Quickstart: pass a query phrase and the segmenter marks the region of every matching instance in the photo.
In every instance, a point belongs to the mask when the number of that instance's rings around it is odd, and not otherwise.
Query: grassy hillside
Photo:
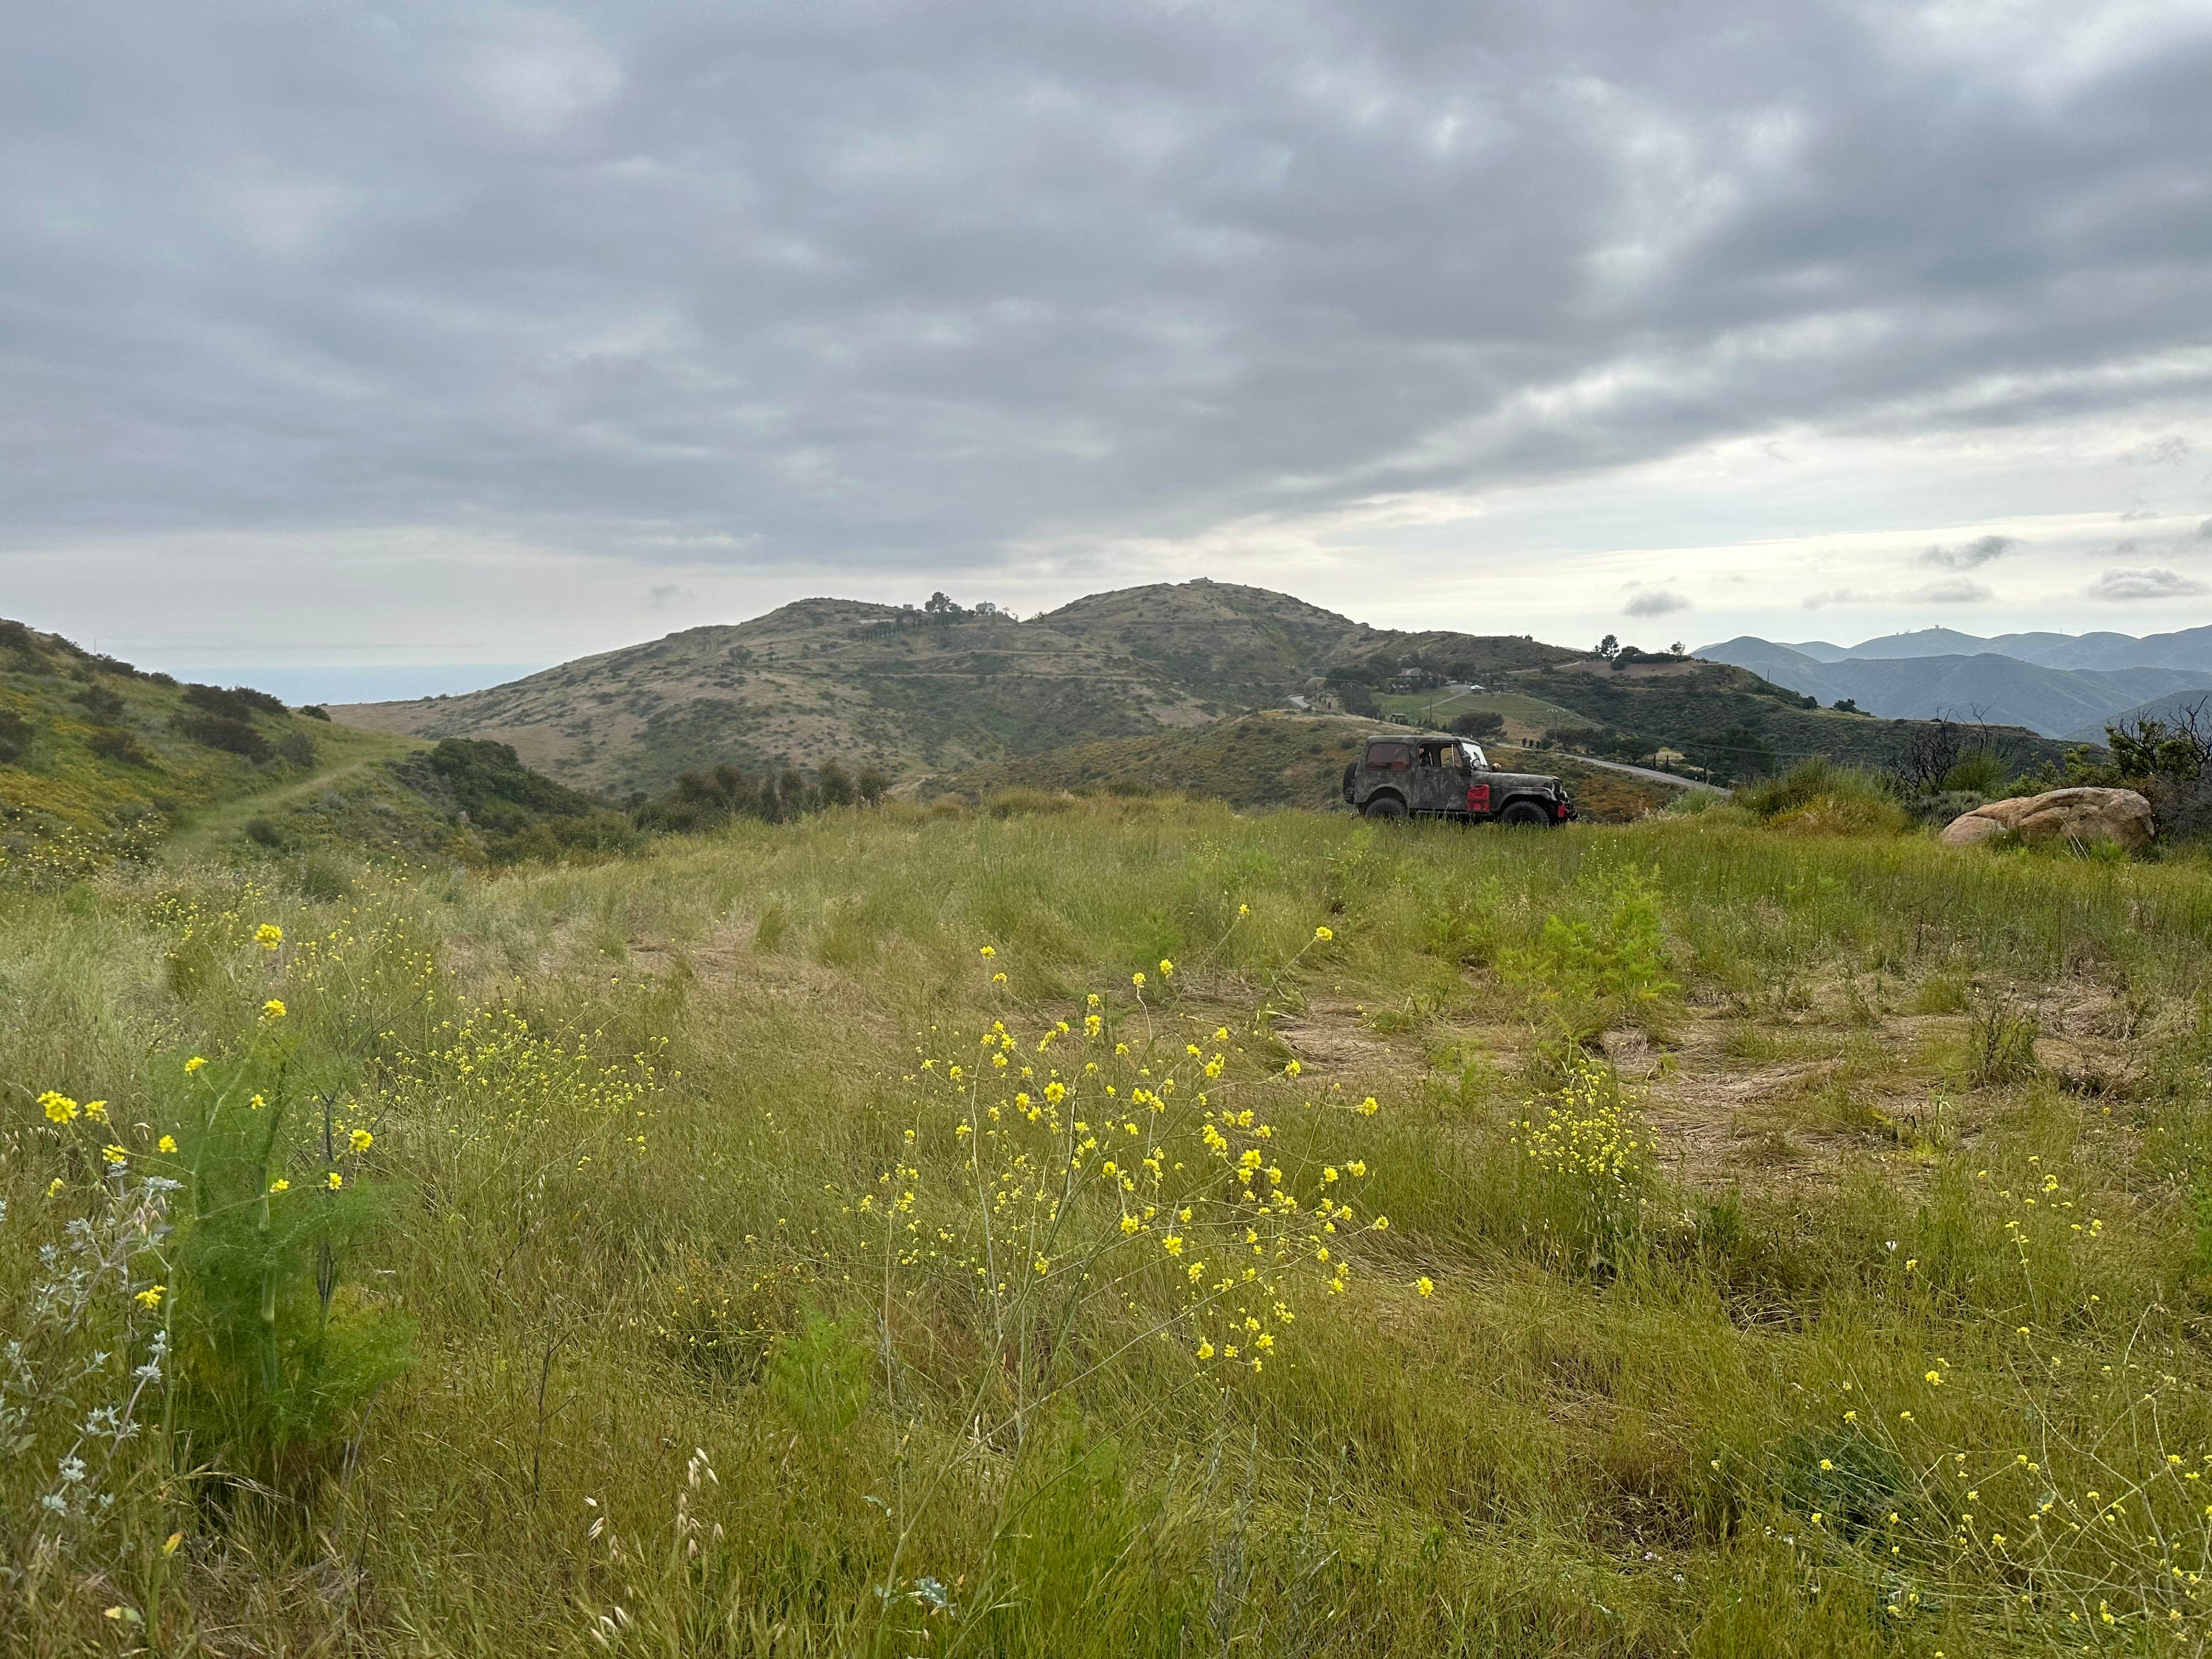
[[[1029,755],[926,782],[918,793],[923,800],[953,797],[979,803],[1007,790],[1098,791],[1139,794],[1173,792],[1217,799],[1242,808],[1297,807],[1327,811],[1340,805],[1340,771],[1377,724],[1362,718],[1271,711],[1225,719],[1151,737],[1107,740]],[[1498,764],[1564,775],[1581,812],[1597,820],[1626,822],[1663,805],[1677,791],[1556,755],[1524,756],[1512,745],[1498,745],[1492,757]]]
[[[0,1464],[0,1644],[11,1653],[866,1654],[1872,1655],[2194,1652],[2205,1634],[2203,1469],[2212,1462],[2208,1251],[2207,869],[1957,852],[1920,840],[1792,840],[1740,828],[1731,812],[1518,840],[1111,798],[1044,817],[892,809],[667,845],[652,859],[485,880],[357,866],[342,898],[211,869],[120,869],[64,890],[0,882],[0,1322],[22,1346],[0,1383],[12,1447]]]
[[[342,848],[484,862],[575,848],[604,849],[635,841],[626,823],[600,803],[521,767],[510,750],[463,741],[431,744],[343,726],[286,708],[278,700],[250,689],[182,684],[11,622],[0,621],[0,864],[90,868],[125,853],[185,860],[208,854],[300,854]]]
[[[199,809],[254,797],[329,773],[400,756],[416,746],[297,714],[262,693],[178,684],[12,622],[0,621],[0,842],[17,852],[60,841],[88,846],[155,842]]]
[[[897,777],[947,771],[1079,742],[1170,731],[1224,714],[1280,704],[1336,665],[1370,663],[1382,675],[1401,661],[1433,655],[1474,672],[1573,658],[1577,653],[1521,640],[1381,631],[1267,590],[1201,580],[1099,593],[1018,623],[1000,614],[938,613],[833,599],[805,600],[736,626],[696,629],[650,644],[586,659],[470,696],[336,708],[337,719],[374,729],[417,735],[485,737],[513,744],[526,763],[585,787],[659,791],[679,773],[725,760],[757,772],[783,766],[873,765]]]

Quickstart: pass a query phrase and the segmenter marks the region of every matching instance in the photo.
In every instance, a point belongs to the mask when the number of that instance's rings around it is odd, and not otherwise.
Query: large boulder
[[[2154,829],[2150,805],[2144,796],[2132,790],[2100,787],[2073,787],[1989,803],[1954,819],[1942,832],[1941,841],[1949,845],[1972,845],[2007,833],[2030,841],[2062,840],[2083,844],[2101,841],[2113,842],[2130,851],[2138,850],[2151,841]]]

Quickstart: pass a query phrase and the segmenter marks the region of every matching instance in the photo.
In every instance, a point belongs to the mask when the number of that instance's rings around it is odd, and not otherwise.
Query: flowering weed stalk
[[[1516,1138],[1539,1188],[1538,1225],[1547,1236],[1541,1249],[1565,1264],[1592,1272],[1619,1271],[1640,1246],[1655,1146],[1640,1115],[1626,1097],[1621,1079],[1608,1064],[1577,1051],[1567,1062],[1565,1077],[1557,1091],[1528,1101]]]

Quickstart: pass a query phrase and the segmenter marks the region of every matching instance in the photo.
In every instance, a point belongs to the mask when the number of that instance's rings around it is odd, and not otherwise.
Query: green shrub
[[[1669,972],[1663,923],[1655,883],[1638,871],[1626,868],[1599,873],[1579,884],[1592,894],[1595,915],[1572,917],[1554,914],[1546,916],[1539,938],[1528,947],[1502,951],[1498,963],[1502,978],[1533,994],[1551,1016],[1557,1041],[1570,1053],[1616,1024],[1629,1021],[1651,1023],[1661,1014],[1665,997],[1678,988]]]
[[[1982,748],[1970,751],[1947,770],[1940,782],[1941,791],[1976,793],[1988,799],[2002,794],[2014,769],[1994,749]]]
[[[239,720],[217,714],[187,711],[175,717],[174,725],[181,734],[203,745],[240,756],[257,762],[268,758],[271,751],[268,741],[252,726]]]
[[[386,1220],[386,1194],[360,1173],[374,1135],[331,1088],[321,1093],[315,1119],[299,1122],[298,1072],[270,1034],[258,1041],[247,1060],[190,1077],[180,1133],[191,1211],[175,1244],[182,1419],[200,1455],[283,1489],[297,1487],[314,1460],[374,1389],[409,1364],[411,1333],[404,1321],[339,1298],[351,1257]]]
[[[123,764],[143,765],[149,763],[150,757],[131,732],[116,727],[102,726],[94,729],[87,738],[87,748],[94,757]]]
[[[31,751],[36,732],[30,721],[14,711],[0,710],[0,764],[13,764],[23,759]]]
[[[1874,817],[1884,805],[1895,814],[1895,795],[1885,780],[1870,771],[1839,764],[1822,757],[1809,757],[1786,773],[1735,788],[1733,799],[1767,823],[1822,802],[1858,810]]]

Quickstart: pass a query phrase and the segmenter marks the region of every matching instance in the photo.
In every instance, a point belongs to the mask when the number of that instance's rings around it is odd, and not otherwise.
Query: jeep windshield
[[[1458,746],[1462,751],[1463,766],[1473,770],[1489,770],[1492,769],[1480,744],[1462,740]]]

